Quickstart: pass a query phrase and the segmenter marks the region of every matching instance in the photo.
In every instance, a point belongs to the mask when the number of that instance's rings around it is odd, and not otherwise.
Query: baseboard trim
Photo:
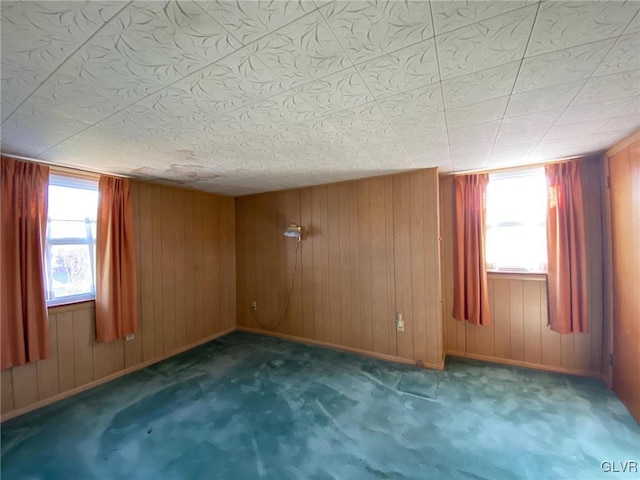
[[[447,351],[446,354],[448,356],[478,360],[482,361],[526,368],[536,370],[554,372],[597,379],[603,381],[603,375],[599,372],[595,372],[558,367],[534,363],[501,358],[484,355],[472,354],[463,352]]]
[[[335,344],[282,333],[253,328],[242,326],[238,326],[236,330],[259,335],[269,336],[300,343],[323,347],[353,353],[358,355],[380,359],[393,362],[416,366],[424,368],[439,370],[444,370],[444,360],[439,364],[428,363],[391,355],[379,353],[361,349],[339,345]]]
[[[181,347],[162,357],[152,359],[122,370],[85,384],[60,393],[53,396],[11,411],[1,415],[0,419],[0,423],[65,399],[113,380],[167,359],[232,332],[236,330],[234,326],[185,346]]]

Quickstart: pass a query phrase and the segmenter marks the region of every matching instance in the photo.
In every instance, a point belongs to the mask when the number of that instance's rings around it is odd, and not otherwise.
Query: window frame
[[[76,237],[51,238],[51,232],[50,225],[52,221],[47,211],[47,220],[45,232],[45,266],[44,270],[45,278],[45,299],[47,308],[57,307],[91,301],[95,301],[96,273],[95,253],[96,239],[93,234],[91,223],[97,223],[97,203],[95,220],[86,217],[84,221],[86,236],[86,240]],[[93,278],[91,292],[66,296],[58,298],[53,298],[52,277],[50,273],[52,254],[51,248],[57,245],[87,245],[89,254],[91,274]],[[50,170],[48,187],[56,186],[94,191],[98,194],[98,177],[90,174],[73,173],[52,169]]]

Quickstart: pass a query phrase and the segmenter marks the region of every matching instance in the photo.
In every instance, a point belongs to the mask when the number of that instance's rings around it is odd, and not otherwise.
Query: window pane
[[[97,190],[78,189],[64,186],[49,185],[49,198],[48,215],[50,220],[79,220],[84,221],[87,217],[95,220],[97,208]]]
[[[50,273],[52,296],[56,299],[67,296],[91,293],[94,293],[94,285],[93,270],[91,264],[91,258],[88,245],[57,245],[51,247],[51,260]]]
[[[87,236],[87,227],[91,228],[92,235],[95,239],[94,231],[95,233],[95,222],[89,220],[89,225],[87,225],[87,221],[83,220],[56,220],[50,219],[49,226],[49,239],[67,239],[74,238],[86,240]]]
[[[94,266],[95,252],[95,234],[98,196],[96,181],[61,175],[51,175],[49,187],[46,262],[47,300],[52,304],[62,304],[67,297],[73,302],[80,294],[91,299],[95,291],[95,270]]]
[[[486,255],[488,268],[498,270],[545,271],[547,263],[546,238],[546,207],[547,197],[546,180],[543,167],[515,172],[516,173],[491,174],[487,192],[487,246]]]

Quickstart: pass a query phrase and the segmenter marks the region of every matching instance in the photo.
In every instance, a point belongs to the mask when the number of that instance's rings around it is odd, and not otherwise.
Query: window
[[[546,229],[547,195],[547,183],[543,167],[512,172],[490,174],[487,190],[487,229],[486,252],[487,269],[497,271],[546,272],[547,266]]]
[[[51,173],[49,182],[48,197],[48,219],[46,233],[45,264],[47,297],[47,305],[50,306],[95,299],[95,252],[96,222],[98,199],[97,183],[95,180]]]

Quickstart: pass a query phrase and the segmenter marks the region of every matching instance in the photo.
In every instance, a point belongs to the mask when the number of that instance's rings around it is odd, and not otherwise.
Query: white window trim
[[[95,300],[95,283],[96,279],[94,251],[96,240],[93,235],[88,220],[90,219],[85,219],[88,235],[87,234],[88,242],[82,241],[78,238],[67,238],[51,239],[49,235],[50,229],[49,227],[50,219],[47,215],[47,222],[45,244],[45,295],[47,307],[54,307]],[[59,298],[50,298],[53,290],[50,284],[50,279],[47,270],[51,263],[51,247],[57,245],[88,245],[93,277],[93,291],[84,294],[70,295]],[[61,186],[94,191],[98,191],[97,177],[90,175],[85,176],[59,171],[51,170],[49,178],[49,186]]]

